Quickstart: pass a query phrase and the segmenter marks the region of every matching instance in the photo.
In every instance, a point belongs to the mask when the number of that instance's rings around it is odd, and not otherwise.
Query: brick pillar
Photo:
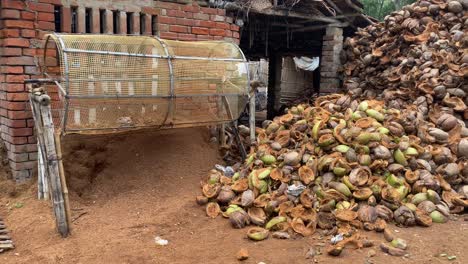
[[[92,33],[100,33],[100,10],[97,8],[93,8],[92,11]]]
[[[340,77],[338,71],[341,63],[340,60],[340,54],[342,50],[343,46],[343,29],[336,27],[327,27],[325,36],[323,38],[322,51],[320,71],[320,93],[323,94],[339,92],[340,90]]]
[[[86,12],[85,7],[81,6],[79,6],[77,11],[78,19],[78,26],[77,33],[85,33],[86,31],[85,22],[86,16]]]
[[[120,20],[120,32],[118,33],[123,34],[125,34],[123,35],[127,34],[127,29],[126,24],[127,20],[127,16],[126,12],[122,11],[120,11],[120,16],[119,14]]]
[[[152,24],[151,20],[152,16],[148,14],[144,14],[145,18],[145,30],[144,35],[150,35],[152,34],[151,30],[152,26]]]
[[[39,59],[35,57],[37,53],[37,47],[41,46],[42,42],[36,39],[44,33],[54,29],[53,16],[54,8],[52,4],[20,0],[1,0],[0,50],[0,105],[1,137],[7,150],[7,155],[13,178],[19,182],[27,180],[32,178],[37,159],[37,152],[36,142],[33,132],[34,124],[28,101],[28,94],[24,83],[25,79],[37,77],[38,72],[36,66]]]
[[[133,16],[133,34],[138,35],[140,34],[140,13],[134,13]]]
[[[111,34],[113,33],[113,14],[111,10],[106,10],[105,13],[106,18],[105,21],[106,21],[105,30],[106,33]]]

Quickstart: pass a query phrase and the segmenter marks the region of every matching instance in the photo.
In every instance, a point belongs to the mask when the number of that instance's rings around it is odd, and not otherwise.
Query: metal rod
[[[168,63],[170,82],[170,92],[171,100],[168,105],[168,109],[165,118],[161,124],[163,127],[169,117],[170,114],[173,114],[174,106],[174,99],[173,101],[174,95],[175,84],[174,77],[174,73],[172,61],[170,58],[168,59]],[[160,43],[163,48],[165,52],[167,57],[171,57],[170,56],[170,55],[167,47],[165,43],[159,38],[155,36],[155,39]]]
[[[73,99],[107,99],[111,98],[120,99],[125,99],[150,98],[148,99],[155,98],[177,98],[200,97],[211,97],[234,96],[242,96],[242,94],[236,93],[225,93],[223,94],[195,94],[173,95],[155,95],[157,96],[149,95],[67,95],[66,98]]]
[[[154,58],[167,59],[171,59],[194,60],[198,60],[221,61],[238,61],[242,62],[243,60],[242,59],[224,58],[197,57],[193,56],[182,56],[172,55],[174,56],[166,55],[168,56],[156,55],[144,54],[134,53],[122,52],[106,51],[88,50],[69,48],[63,49],[64,54],[65,53],[86,53],[91,54],[114,55],[122,56],[139,57]]]
[[[65,73],[65,89],[66,93],[64,94],[68,94],[69,90],[70,83],[68,63],[68,57],[66,52],[63,52],[63,56],[64,64],[63,62]],[[65,99],[65,103],[64,116],[62,120],[62,133],[65,133],[67,128],[66,127],[67,122],[68,118],[69,105],[69,101],[66,97]],[[62,51],[65,49],[65,45],[62,38],[58,34],[54,32],[53,34],[59,41]]]

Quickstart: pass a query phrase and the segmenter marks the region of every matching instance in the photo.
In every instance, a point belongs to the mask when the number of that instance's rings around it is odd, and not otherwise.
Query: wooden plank
[[[70,229],[71,225],[71,213],[69,201],[69,192],[67,187],[65,173],[63,165],[62,156],[61,138],[59,133],[55,133],[55,137],[57,156],[58,156],[59,168],[60,177],[61,181],[65,204],[66,214],[68,226]]]
[[[45,105],[37,104],[39,107],[42,120],[44,146],[45,150],[45,162],[48,166],[48,173],[54,212],[56,219],[57,228],[62,237],[66,237],[69,233],[69,229],[66,212],[64,197],[61,179],[60,180],[59,164],[57,156],[54,134],[54,125],[52,119],[50,104]]]

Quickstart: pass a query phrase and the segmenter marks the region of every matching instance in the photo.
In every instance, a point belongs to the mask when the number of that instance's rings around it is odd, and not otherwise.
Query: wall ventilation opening
[[[157,34],[158,36],[157,23],[157,17],[156,15],[152,15],[151,20],[151,29],[152,35],[156,36]]]
[[[121,32],[120,29],[120,12],[118,10],[114,10],[113,13],[113,33],[115,34],[119,34]]]
[[[146,31],[146,17],[144,13],[140,13],[140,35],[143,35]]]
[[[54,8],[54,16],[55,32],[62,32],[62,13],[63,11],[62,6],[55,5]]]
[[[74,6],[76,7],[71,7],[71,33],[78,33],[78,7]]]
[[[90,8],[86,8],[85,11],[85,32],[88,33],[92,33],[92,23],[93,25],[92,16],[92,9]]]
[[[134,34],[133,29],[134,25],[133,20],[134,22],[133,18],[133,14],[135,13],[129,12],[127,13],[126,14],[126,20],[127,34]]]
[[[102,34],[106,33],[105,27],[106,29],[106,10],[102,9],[100,9],[99,12],[100,28],[100,33]]]

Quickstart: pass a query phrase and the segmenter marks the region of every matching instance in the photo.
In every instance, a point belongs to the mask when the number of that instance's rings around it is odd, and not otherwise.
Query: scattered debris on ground
[[[10,249],[14,249],[14,244],[11,238],[4,222],[2,218],[0,218],[0,253]]]

